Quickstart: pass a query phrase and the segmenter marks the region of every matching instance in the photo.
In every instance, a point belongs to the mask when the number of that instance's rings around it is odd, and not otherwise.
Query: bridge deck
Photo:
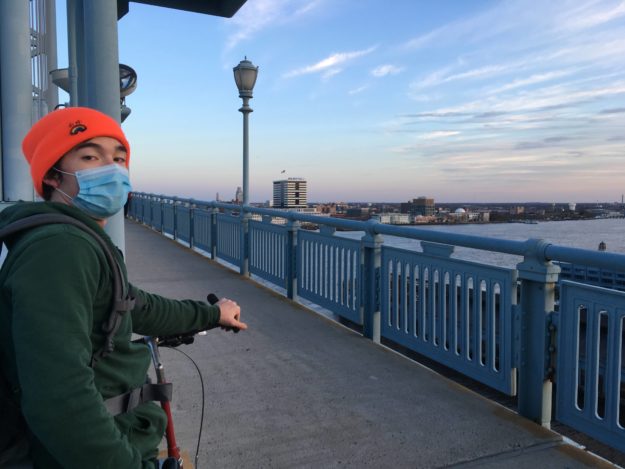
[[[613,467],[604,461],[562,442],[559,436],[401,356],[325,318],[136,223],[126,221],[127,260],[131,281],[144,289],[170,297],[203,299],[209,291],[238,301],[250,330],[235,335],[216,329],[182,349],[195,359],[202,371],[206,388],[206,412],[198,467],[224,468],[315,467],[392,467],[396,468],[481,467],[552,468]],[[194,454],[200,422],[201,394],[199,380],[192,364],[175,351],[162,351],[168,377],[175,383],[174,417],[181,446]]]

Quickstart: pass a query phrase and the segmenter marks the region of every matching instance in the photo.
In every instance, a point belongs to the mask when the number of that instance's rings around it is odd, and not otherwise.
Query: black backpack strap
[[[123,394],[106,399],[104,403],[107,409],[113,416],[124,413],[129,412],[144,402],[153,401],[161,401],[159,402],[171,401],[173,387],[171,383],[161,383],[157,384],[147,383],[139,387],[131,390]]]
[[[120,326],[125,313],[132,310],[134,306],[134,298],[128,295],[126,284],[123,277],[121,268],[108,243],[94,230],[82,222],[70,216],[56,213],[48,213],[29,216],[11,223],[0,230],[0,242],[10,236],[22,231],[44,225],[53,224],[68,224],[76,227],[89,234],[97,241],[105,255],[108,264],[113,274],[113,305],[107,321],[103,325],[103,331],[107,334],[103,347],[93,354],[91,364],[93,368],[98,360],[110,354],[114,349],[114,337]]]

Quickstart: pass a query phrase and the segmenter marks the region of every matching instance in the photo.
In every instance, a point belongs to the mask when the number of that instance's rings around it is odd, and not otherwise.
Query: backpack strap
[[[94,230],[82,222],[70,216],[56,213],[47,213],[29,216],[11,223],[0,229],[0,241],[10,236],[28,229],[50,224],[68,224],[76,227],[89,234],[97,241],[105,255],[108,264],[113,274],[113,304],[107,320],[102,327],[106,335],[105,342],[101,349],[92,355],[91,367],[95,367],[96,363],[114,350],[114,337],[122,323],[123,315],[134,308],[135,299],[128,294],[121,268],[108,243]]]
[[[103,402],[111,415],[115,416],[120,414],[129,412],[141,404],[150,401],[158,401],[162,402],[171,401],[173,385],[170,383],[160,383],[156,384],[146,383],[141,386],[133,389],[125,393],[107,399]]]

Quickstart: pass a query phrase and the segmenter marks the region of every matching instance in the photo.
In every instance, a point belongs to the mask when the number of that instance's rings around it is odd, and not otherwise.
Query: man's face
[[[75,147],[66,154],[56,163],[55,167],[64,172],[69,173],[108,165],[115,164],[125,167],[127,156],[127,152],[123,145],[116,139],[109,137],[96,137],[80,144]],[[76,196],[79,190],[76,178],[67,174],[63,174],[61,180],[54,178],[44,178],[44,182],[53,187],[59,189],[72,198]],[[56,190],[50,200],[61,202],[68,203]]]

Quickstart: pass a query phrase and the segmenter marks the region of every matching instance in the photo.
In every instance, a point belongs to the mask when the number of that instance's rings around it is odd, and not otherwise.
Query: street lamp
[[[239,110],[243,115],[243,205],[247,206],[249,202],[249,144],[248,119],[249,113],[253,111],[249,106],[249,101],[253,96],[253,90],[258,74],[258,67],[253,65],[246,57],[237,66],[233,68],[234,76],[237,87],[239,91],[239,96],[243,101],[243,105]]]

